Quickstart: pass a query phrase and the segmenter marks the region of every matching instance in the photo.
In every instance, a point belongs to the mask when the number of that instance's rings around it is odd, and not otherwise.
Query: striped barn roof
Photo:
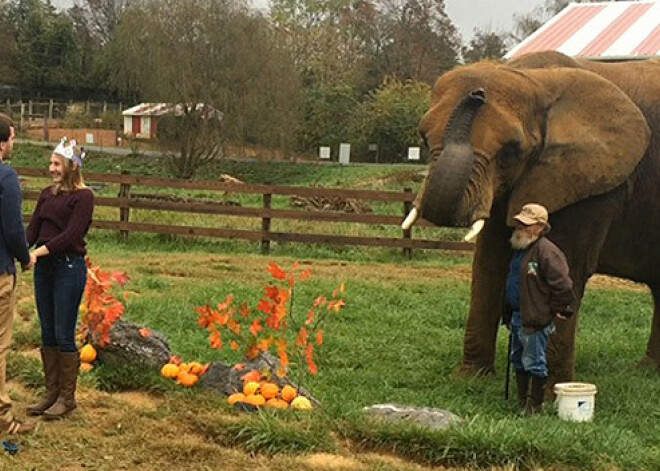
[[[631,1],[624,2],[572,3],[505,55],[506,59],[518,57],[526,53],[553,50],[561,52],[569,56],[603,60],[618,60],[660,57],[660,1]]]

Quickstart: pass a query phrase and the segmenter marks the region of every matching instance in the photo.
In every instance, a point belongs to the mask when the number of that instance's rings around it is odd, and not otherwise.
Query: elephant
[[[512,252],[509,241],[516,213],[527,203],[540,203],[549,210],[552,229],[547,236],[565,252],[574,286],[574,317],[558,322],[548,348],[549,384],[573,380],[575,373],[575,336],[578,313],[588,278],[597,273],[616,276],[648,285],[655,303],[649,342],[641,364],[660,367],[660,159],[660,60],[607,63],[569,57],[553,51],[528,54],[507,62],[486,61],[456,68],[439,77],[433,88],[431,106],[420,121],[420,134],[429,151],[429,169],[403,226],[408,229],[419,216],[439,226],[472,227],[468,237],[476,236],[469,310],[464,337],[462,361],[458,369],[465,374],[494,373],[495,349],[505,283]]]

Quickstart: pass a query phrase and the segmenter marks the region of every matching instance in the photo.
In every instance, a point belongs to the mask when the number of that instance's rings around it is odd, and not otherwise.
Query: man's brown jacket
[[[557,313],[567,316],[573,315],[572,304],[575,298],[573,291],[573,284],[570,277],[568,264],[564,253],[555,244],[545,237],[542,237],[530,247],[521,262],[520,286],[521,322],[523,327],[537,330],[545,327],[553,321]]]

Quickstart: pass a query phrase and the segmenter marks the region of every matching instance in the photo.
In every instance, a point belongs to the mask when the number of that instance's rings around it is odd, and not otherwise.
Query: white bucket
[[[573,382],[567,383],[557,383],[554,387],[554,391],[557,396],[556,401],[558,409],[558,416],[563,419],[569,421],[580,422],[591,421],[593,417],[595,405],[595,396],[597,392],[597,388],[594,384]]]

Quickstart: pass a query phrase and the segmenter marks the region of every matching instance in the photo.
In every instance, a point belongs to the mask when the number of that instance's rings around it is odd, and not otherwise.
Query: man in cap
[[[559,247],[544,236],[550,229],[547,209],[540,204],[525,204],[520,212],[514,217],[516,225],[510,240],[514,252],[506,281],[504,322],[510,325],[511,333],[511,360],[516,372],[518,405],[528,414],[541,412],[548,372],[547,359],[547,348],[549,337],[555,330],[555,317],[564,320],[573,313],[572,306],[574,299],[573,286],[566,257]]]

